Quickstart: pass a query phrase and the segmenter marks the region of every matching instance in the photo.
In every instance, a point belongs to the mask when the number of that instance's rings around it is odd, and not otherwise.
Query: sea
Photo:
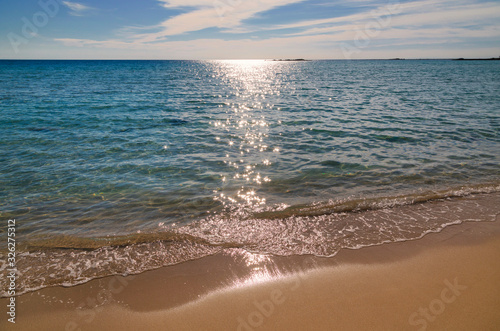
[[[416,239],[457,223],[496,220],[500,211],[500,61],[404,60],[326,60],[304,61],[227,60],[194,61],[1,60],[0,65],[0,295],[7,296],[8,232],[15,231],[15,257],[18,275],[16,295],[55,285],[71,286],[109,275],[128,275],[200,258],[234,248],[260,254],[334,256],[338,251]],[[15,220],[14,230],[9,230],[9,220]]]

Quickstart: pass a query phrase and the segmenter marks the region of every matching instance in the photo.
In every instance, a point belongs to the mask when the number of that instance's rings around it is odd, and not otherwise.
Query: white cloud
[[[70,15],[77,16],[83,16],[85,12],[86,12],[94,8],[89,7],[80,3],[79,3],[67,1],[62,1],[63,4],[70,9]]]
[[[212,0],[160,0],[162,5],[168,8],[189,8],[189,12],[174,17],[163,22],[155,27],[157,32],[134,34],[127,33],[130,39],[96,40],[61,38],[55,40],[67,46],[87,51],[88,49],[105,54],[113,54],[118,57],[142,58],[146,53],[148,58],[206,59],[223,58],[278,58],[282,57],[311,58],[344,58],[340,45],[347,43],[352,45],[356,38],[356,34],[363,30],[367,23],[379,22],[382,26],[352,58],[374,58],[395,57],[389,49],[398,49],[397,57],[483,57],[498,56],[499,48],[488,46],[463,49],[464,42],[500,39],[500,4],[495,2],[477,3],[466,0],[422,0],[396,5],[381,6],[376,11],[367,11],[351,15],[326,19],[304,21],[285,25],[276,25],[264,30],[276,30],[288,28],[302,29],[302,32],[263,39],[224,40],[220,38],[208,38],[185,41],[169,41],[166,37],[211,27],[225,28],[229,32],[235,33],[248,31],[248,27],[244,25],[244,20],[276,7],[297,2],[300,0],[220,0],[234,5],[218,10]]]
[[[172,8],[191,7],[194,9],[187,13],[181,14],[165,21],[156,26],[160,31],[155,33],[145,34],[138,34],[131,37],[146,42],[152,42],[160,40],[166,37],[215,27],[219,28],[234,29],[238,31],[241,27],[243,21],[257,15],[258,13],[265,12],[274,8],[304,1],[305,0],[159,0],[165,8]]]
[[[126,42],[119,40],[109,40],[101,41],[77,39],[60,39],[56,40],[67,46],[76,46],[85,49],[97,49],[122,50],[122,54],[132,54],[136,51],[155,59],[231,59],[244,58],[248,59],[257,58],[345,58],[340,47],[343,43],[352,43],[354,34],[351,30],[336,33],[311,36],[290,36],[256,40],[247,38],[238,40],[202,39],[187,41],[167,41],[151,44],[145,44],[141,42]],[[373,40],[353,54],[352,58],[389,58],[394,56],[411,58],[420,57],[487,57],[498,56],[499,48],[490,47],[467,49],[457,45],[465,40],[481,37],[500,38],[500,28],[492,28],[477,30],[444,28],[440,29],[428,29],[409,31],[402,29],[392,29],[380,35],[377,41]],[[424,47],[434,45],[432,49]],[[441,47],[450,50],[443,51]]]
[[[359,27],[371,22],[377,22],[380,20],[388,22],[387,26],[383,26],[383,28],[398,27],[406,26],[414,30],[430,25],[475,24],[486,24],[488,21],[492,23],[500,19],[500,4],[497,2],[470,4],[470,1],[443,0],[439,1],[433,1],[426,0],[400,4],[391,4],[383,6],[371,11],[346,16],[327,19],[305,21],[292,24],[280,25],[274,28],[279,29],[304,28],[310,28],[295,35],[301,35],[316,34],[334,32],[341,30],[348,30],[354,26]]]

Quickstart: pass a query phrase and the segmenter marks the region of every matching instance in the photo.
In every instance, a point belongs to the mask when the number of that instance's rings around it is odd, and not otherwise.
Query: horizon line
[[[460,60],[479,60],[500,59],[500,55],[498,58],[492,57],[486,57],[482,58],[478,57],[474,58],[451,57],[435,58],[397,58],[399,57],[391,58],[369,58],[357,59],[335,58],[312,59],[304,58],[266,58],[244,59],[235,58],[231,59],[165,59],[132,59],[110,58],[92,58],[88,59],[82,58],[23,58],[0,58],[0,61],[267,61],[286,62],[282,60],[286,60],[292,62],[295,60],[318,61],[352,61],[375,60]]]

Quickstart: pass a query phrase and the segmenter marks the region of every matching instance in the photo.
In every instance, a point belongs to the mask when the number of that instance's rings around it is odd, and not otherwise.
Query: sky
[[[464,0],[340,0],[78,0],[71,1],[55,0],[24,0],[14,1],[0,0],[0,59],[268,59],[283,58],[338,59],[417,58],[500,57],[500,1]]]

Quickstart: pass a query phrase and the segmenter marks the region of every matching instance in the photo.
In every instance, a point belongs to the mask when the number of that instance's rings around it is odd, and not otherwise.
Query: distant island
[[[500,60],[500,56],[497,58],[474,58],[470,59],[462,58],[455,59],[453,60],[460,61],[487,61],[496,60]]]
[[[274,59],[269,61],[283,62],[281,61],[288,62],[297,62],[310,61],[312,60],[300,59]]]

